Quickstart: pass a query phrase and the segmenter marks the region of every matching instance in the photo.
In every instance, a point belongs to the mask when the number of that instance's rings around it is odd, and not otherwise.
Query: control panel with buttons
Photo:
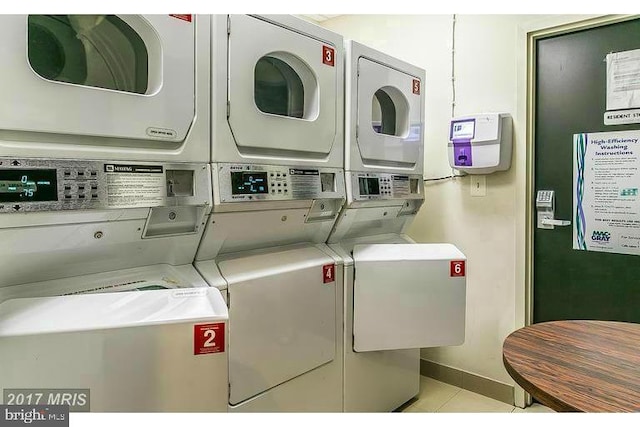
[[[421,175],[405,175],[385,173],[376,173],[361,172],[357,173],[351,173],[351,186],[354,200],[362,201],[369,200],[419,199],[424,198],[423,193],[423,179]]]
[[[179,173],[192,178],[181,185],[194,189],[194,178],[193,174],[196,170],[208,180],[208,173],[200,164],[175,164],[108,162],[85,160],[32,159],[0,158],[0,213],[37,212],[71,210],[152,207],[172,205],[202,204],[211,197],[205,187],[201,190],[208,194],[188,194],[192,197],[182,197],[179,201],[167,190],[169,183],[166,175]]]
[[[325,199],[345,198],[344,181],[344,175],[342,169],[330,168],[317,168],[246,164],[218,164],[216,169],[217,177],[219,194],[221,202],[275,201]]]

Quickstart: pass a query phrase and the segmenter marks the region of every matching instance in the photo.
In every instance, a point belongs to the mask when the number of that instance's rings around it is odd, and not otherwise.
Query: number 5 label
[[[208,354],[212,353],[225,352],[225,323],[212,323],[210,324],[206,324],[194,325],[194,355]]]
[[[450,266],[450,276],[453,277],[465,277],[465,263],[464,259],[459,261],[451,261]]]
[[[331,66],[335,66],[335,50],[332,48],[328,46],[323,46],[322,50],[323,60],[323,64]]]

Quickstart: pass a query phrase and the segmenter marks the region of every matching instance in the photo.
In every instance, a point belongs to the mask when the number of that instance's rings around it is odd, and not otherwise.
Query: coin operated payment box
[[[450,136],[448,146],[448,154],[450,166],[467,174],[486,174],[510,169],[512,150],[512,116],[507,113],[485,113],[453,118],[450,122]]]

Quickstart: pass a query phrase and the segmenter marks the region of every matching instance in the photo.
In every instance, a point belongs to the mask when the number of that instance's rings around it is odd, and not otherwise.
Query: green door
[[[604,125],[603,116],[606,110],[606,57],[609,53],[640,49],[640,19],[628,21],[536,40],[535,99],[535,190],[555,190],[555,219],[573,221],[573,134],[639,130],[640,124]],[[572,225],[550,229],[534,229],[534,264],[533,323],[563,319],[592,319],[626,321],[640,323],[640,256],[577,250],[573,249]]]

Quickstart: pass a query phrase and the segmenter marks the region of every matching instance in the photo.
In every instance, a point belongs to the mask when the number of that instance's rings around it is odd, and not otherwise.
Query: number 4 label
[[[453,277],[465,277],[465,263],[464,259],[459,261],[451,261],[450,264],[450,276]]]
[[[323,60],[323,64],[331,66],[335,66],[335,50],[332,48],[328,46],[323,46],[322,50]]]
[[[323,273],[323,282],[324,284],[331,283],[335,281],[335,264],[326,264],[328,265],[324,265],[322,269]]]
[[[198,355],[222,352],[225,352],[225,323],[213,323],[209,324],[194,325],[194,355]]]

